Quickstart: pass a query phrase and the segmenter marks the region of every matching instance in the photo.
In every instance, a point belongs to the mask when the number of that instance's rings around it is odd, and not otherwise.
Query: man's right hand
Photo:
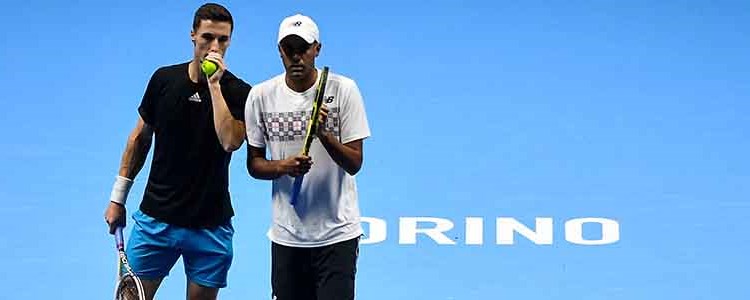
[[[126,209],[123,205],[110,201],[108,206],[104,214],[105,222],[109,225],[109,234],[114,234],[115,228],[119,226],[125,226],[126,222]]]
[[[305,174],[310,170],[312,163],[310,156],[298,155],[282,160],[278,161],[279,174],[284,175],[289,175],[295,177]]]

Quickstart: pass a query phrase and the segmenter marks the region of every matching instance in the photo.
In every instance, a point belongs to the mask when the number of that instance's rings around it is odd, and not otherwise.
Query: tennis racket
[[[117,280],[115,292],[115,300],[145,300],[145,293],[141,281],[132,270],[128,263],[124,249],[124,244],[122,231],[123,227],[117,226],[115,233],[115,240],[118,253],[118,263]]]
[[[327,79],[329,69],[326,65],[322,71],[316,90],[315,99],[314,97],[312,113],[309,120],[301,154],[307,156],[311,145],[317,131],[318,120],[321,104],[322,106]],[[290,203],[292,205],[296,205],[298,200],[299,195],[304,176],[305,174],[295,177]]]

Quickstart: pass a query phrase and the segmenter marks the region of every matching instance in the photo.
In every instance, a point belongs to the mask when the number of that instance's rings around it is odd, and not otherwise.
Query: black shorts
[[[273,294],[273,299],[280,300],[354,300],[356,268],[359,238],[356,238],[327,246],[311,248],[289,247],[272,242],[272,271],[271,279]]]

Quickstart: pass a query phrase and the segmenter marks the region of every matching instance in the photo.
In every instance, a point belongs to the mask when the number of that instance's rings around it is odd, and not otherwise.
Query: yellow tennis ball
[[[217,70],[217,65],[213,62],[209,60],[204,60],[201,65],[202,71],[209,77],[213,75]]]

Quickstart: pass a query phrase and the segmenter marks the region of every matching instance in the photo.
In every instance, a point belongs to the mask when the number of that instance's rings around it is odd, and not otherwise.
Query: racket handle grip
[[[117,226],[115,230],[115,240],[116,246],[118,250],[123,250],[124,248],[123,231],[123,227],[121,226]]]
[[[294,181],[292,193],[290,202],[293,206],[297,204],[298,199],[304,175],[300,175],[300,176],[295,177],[295,181]]]

